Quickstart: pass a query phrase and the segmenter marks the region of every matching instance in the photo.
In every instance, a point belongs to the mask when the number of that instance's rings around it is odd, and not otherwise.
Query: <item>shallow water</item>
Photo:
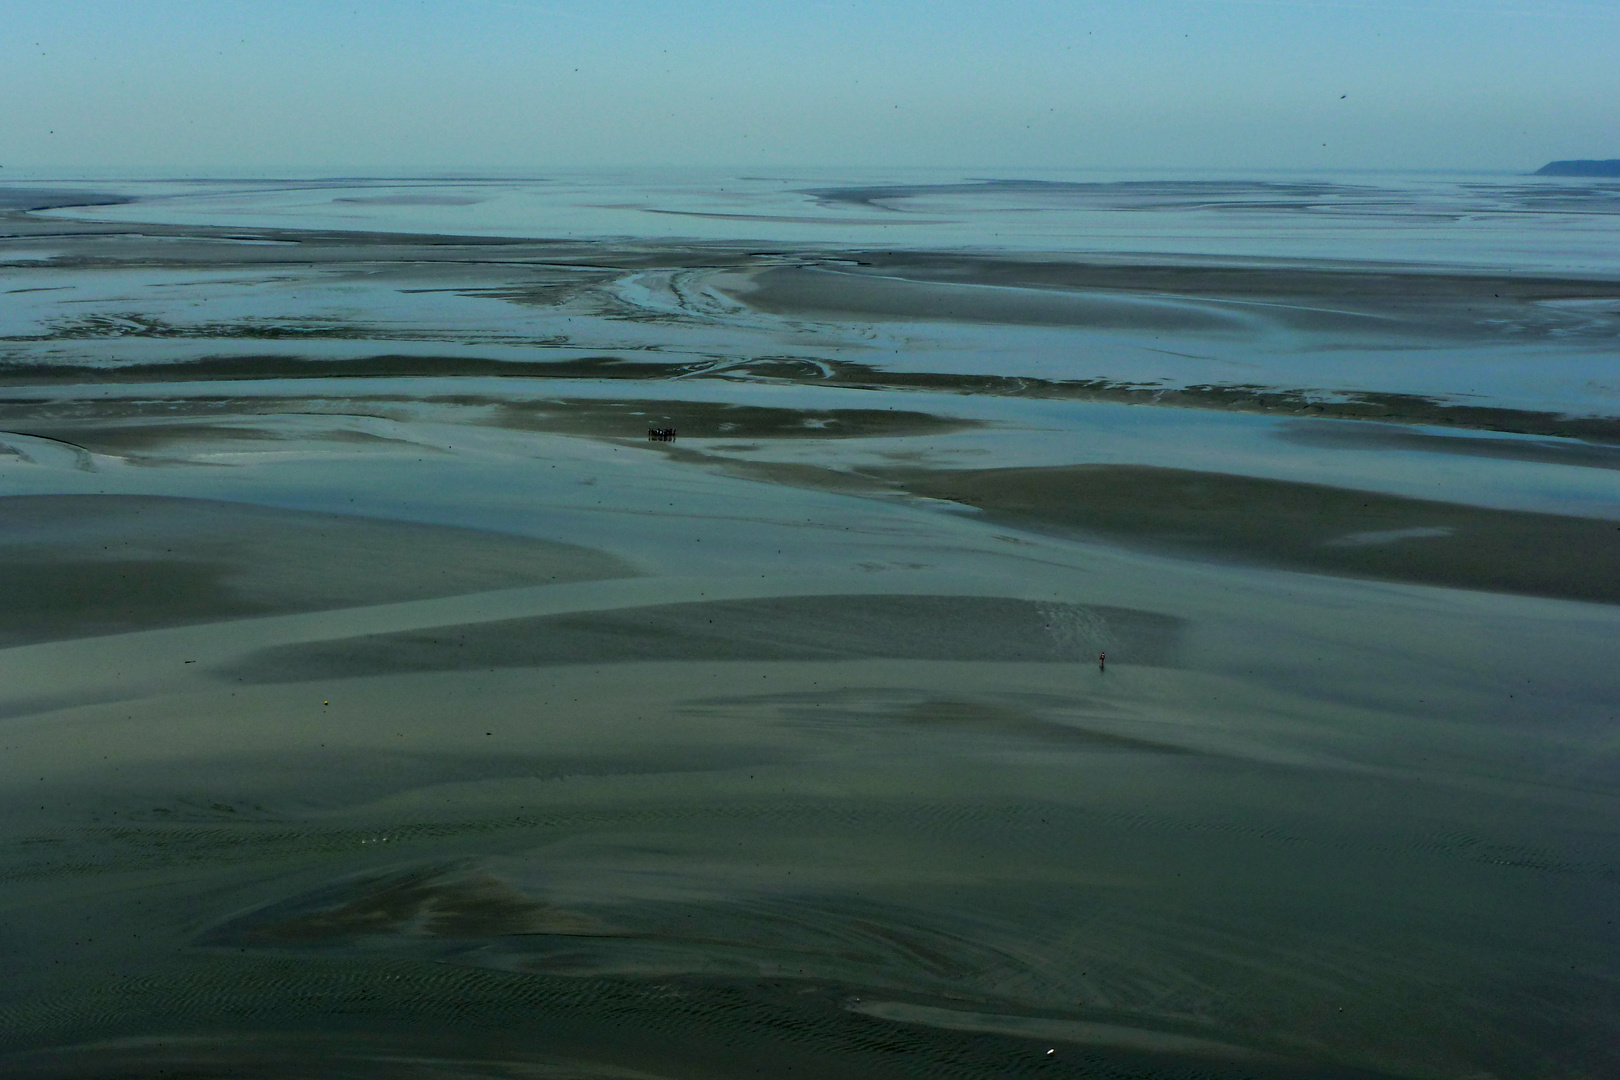
[[[20,1076],[655,1076],[1607,1077],[1620,1067],[1620,849],[1615,732],[1620,419],[1612,370],[1620,313],[1614,185],[1506,177],[1028,177],[803,174],[765,179],[693,174],[304,182],[30,181],[136,201],[0,217],[0,926],[0,1056]]]
[[[1032,172],[1006,179],[981,172],[902,170],[883,175],[808,168],[767,176],[678,169],[559,172],[536,176],[196,181],[122,178],[68,183],[49,178],[29,179],[33,186],[116,193],[137,200],[123,205],[53,212],[53,216],[119,221],[487,236],[733,240],[911,249],[954,248],[1026,251],[1148,253],[1256,259],[1346,259],[1554,272],[1613,272],[1620,184],[1598,180],[1492,174],[1335,173],[1331,174]]]

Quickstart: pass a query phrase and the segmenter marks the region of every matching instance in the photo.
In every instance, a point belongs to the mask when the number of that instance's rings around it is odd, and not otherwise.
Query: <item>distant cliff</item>
[[[1592,177],[1620,177],[1620,158],[1606,160],[1574,160],[1554,161],[1542,167],[1533,175]]]

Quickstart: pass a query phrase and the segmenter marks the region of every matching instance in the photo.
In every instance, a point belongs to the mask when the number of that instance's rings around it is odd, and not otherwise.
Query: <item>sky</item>
[[[1469,169],[1527,171],[1556,158],[1620,156],[1620,0],[999,0],[100,0],[0,0],[0,175],[366,175],[623,166],[1286,169]]]

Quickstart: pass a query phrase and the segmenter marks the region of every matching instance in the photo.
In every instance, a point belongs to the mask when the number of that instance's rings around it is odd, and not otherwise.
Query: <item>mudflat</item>
[[[1620,589],[1619,417],[1580,381],[1602,379],[1620,291],[1607,275],[1375,261],[1003,251],[724,239],[554,240],[213,223],[110,223],[13,213],[0,220],[0,847],[0,1071],[21,1077],[739,1077],[1594,1078],[1620,1071],[1620,795],[1612,764]],[[906,200],[1071,199],[1087,206],[1351,198],[1311,186],[1051,187],[815,187],[795,213],[651,206],[669,218],[793,226],[871,212],[934,228]],[[343,214],[474,212],[494,188],[328,185]]]
[[[513,587],[627,576],[636,572],[620,560],[577,546],[451,527],[301,511],[214,500],[122,495],[41,495],[0,499],[0,569],[9,601],[0,617],[0,640],[9,646],[59,638],[100,635],[226,618],[387,603]]]
[[[1620,525],[1615,520],[1507,511],[1321,485],[1126,464],[1035,468],[917,472],[899,471],[889,474],[912,493],[981,509],[994,520],[1035,529],[1057,528],[1170,550],[1336,574],[1607,603],[1620,602]]]

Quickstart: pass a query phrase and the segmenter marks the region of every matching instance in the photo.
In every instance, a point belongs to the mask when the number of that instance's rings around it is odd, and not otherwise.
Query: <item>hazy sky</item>
[[[0,0],[0,178],[38,169],[191,173],[513,169],[622,164],[1028,167],[1375,167],[1529,169],[1555,157],[1620,157],[1620,0],[1001,0],[349,0]]]

